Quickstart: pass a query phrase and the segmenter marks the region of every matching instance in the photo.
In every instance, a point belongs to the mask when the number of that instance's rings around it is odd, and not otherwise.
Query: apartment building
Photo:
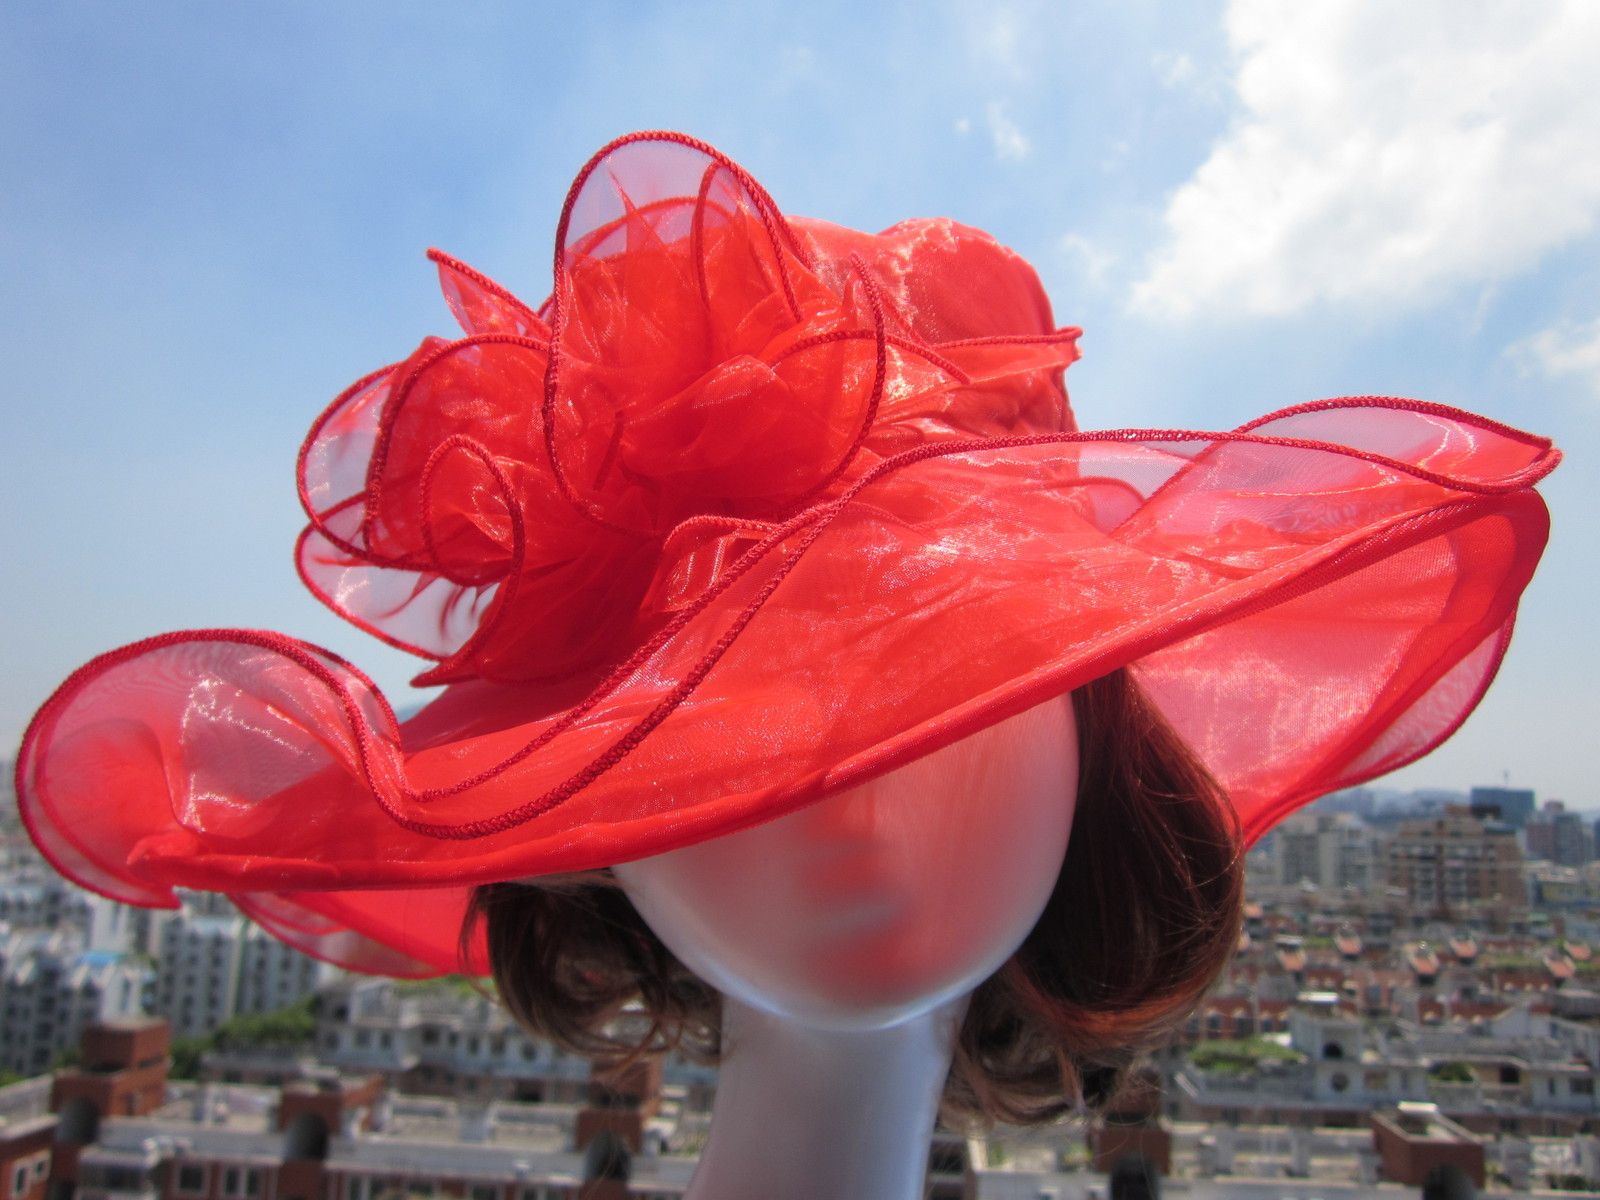
[[[1323,890],[1369,890],[1375,882],[1375,832],[1359,818],[1349,813],[1304,813],[1290,818],[1277,829],[1273,847],[1276,882],[1289,886],[1310,882]]]
[[[0,1050],[0,1070],[28,1076],[46,1070],[66,1052],[77,1046],[85,1028],[92,1024],[140,1013],[153,976],[149,966],[140,960],[110,951],[88,949],[81,930],[13,929],[0,925]]]
[[[175,1037],[205,1036],[235,1015],[273,1011],[291,1005],[335,977],[334,969],[285,945],[229,908],[214,907],[208,912],[185,911],[168,916],[159,926],[157,966],[152,1011],[169,1019]]]
[[[1522,853],[1513,830],[1499,821],[1474,815],[1471,811],[1456,806],[1437,816],[1399,823],[1383,847],[1386,883],[1404,894],[1410,905],[1430,912],[1485,904],[1521,908],[1526,906]]]

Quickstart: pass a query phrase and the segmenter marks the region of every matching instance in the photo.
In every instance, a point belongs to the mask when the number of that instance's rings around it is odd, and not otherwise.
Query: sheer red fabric
[[[1354,397],[1291,408],[1231,432],[1076,429],[1060,381],[1078,331],[1056,328],[1034,272],[986,235],[946,220],[905,222],[875,236],[784,216],[746,173],[710,148],[679,135],[638,134],[607,147],[578,176],[559,222],[552,296],[535,310],[448,256],[433,254],[462,338],[437,340],[352,386],[315,422],[301,453],[301,577],[324,602],[364,629],[433,662],[418,679],[450,686],[404,725],[363,674],[324,650],[275,634],[225,629],[171,634],[111,652],[74,673],[34,718],[16,766],[19,804],[37,844],[66,875],[120,901],[171,907],[174,886],[220,889],[289,943],[353,968],[402,975],[483,967],[478,949],[462,964],[455,946],[470,884],[623,862],[750,825],[882,772],[1125,664],[1229,791],[1248,839],[1320,793],[1371,778],[1425,754],[1466,718],[1495,672],[1548,528],[1534,485],[1560,458],[1548,442],[1467,413],[1414,401]]]

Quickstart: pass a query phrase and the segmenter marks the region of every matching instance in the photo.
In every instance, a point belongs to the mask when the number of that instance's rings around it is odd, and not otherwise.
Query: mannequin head
[[[683,964],[722,993],[778,1015],[826,1028],[877,1028],[903,1021],[972,990],[1007,960],[1034,926],[1059,876],[1070,833],[1077,782],[1077,744],[1070,700],[1059,697],[876,779],[754,828],[613,868],[613,874],[648,926]]]
[[[496,983],[509,1008],[531,1030],[583,1054],[614,1055],[676,1047],[716,1055],[722,989],[758,1007],[833,1028],[868,1028],[904,1019],[972,988],[944,1097],[947,1115],[1034,1122],[1105,1102],[1136,1055],[1187,1015],[1233,952],[1242,897],[1242,861],[1231,809],[1213,781],[1123,671],[1078,688],[1067,703],[1046,704],[867,785],[755,829],[607,872],[479,887],[471,920],[483,919]],[[920,926],[937,931],[979,891],[959,885],[964,870],[994,878],[1010,854],[1027,866],[984,895],[976,919],[940,954]],[[796,912],[783,912],[781,893],[805,890],[821,894]],[[914,853],[936,860],[898,877],[895,866]],[[614,1019],[631,1002],[642,1008],[646,1026]],[[798,840],[777,849],[777,866],[760,858],[786,832]],[[925,810],[935,818],[925,827],[899,813]],[[764,949],[762,931],[781,929],[781,944]],[[829,864],[827,847],[846,848]]]

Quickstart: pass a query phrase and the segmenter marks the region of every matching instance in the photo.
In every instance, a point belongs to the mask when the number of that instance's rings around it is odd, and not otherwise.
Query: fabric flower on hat
[[[1076,357],[1077,330],[1055,330],[1031,267],[981,233],[946,221],[910,221],[873,237],[820,222],[788,222],[741,168],[691,139],[655,137],[620,143],[580,175],[560,220],[553,293],[537,312],[479,273],[435,250],[444,295],[465,336],[425,341],[409,358],[355,384],[316,423],[301,455],[301,494],[312,522],[299,546],[302,578],[335,611],[393,644],[440,662],[416,682],[555,679],[614,660],[766,531],[892,455],[939,438],[1063,430],[1069,419],[1057,372]]]

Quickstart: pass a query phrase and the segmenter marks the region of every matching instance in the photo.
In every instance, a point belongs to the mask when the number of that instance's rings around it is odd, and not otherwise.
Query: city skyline
[[[948,215],[989,230],[1037,265],[1060,320],[1087,330],[1067,383],[1083,426],[1223,428],[1319,396],[1383,392],[1454,404],[1555,439],[1569,459],[1541,488],[1552,509],[1554,534],[1496,686],[1450,744],[1379,785],[1460,789],[1511,782],[1588,812],[1600,807],[1587,747],[1600,720],[1600,654],[1581,600],[1599,586],[1600,528],[1585,519],[1600,439],[1600,173],[1588,150],[1600,136],[1600,94],[1585,86],[1584,66],[1600,60],[1600,10],[1580,4],[1489,4],[1467,24],[1446,4],[1290,8],[1239,0],[1168,10],[1103,2],[1070,7],[1004,0],[868,10],[825,4],[803,25],[782,12],[600,3],[580,12],[491,3],[444,17],[374,3],[270,13],[183,3],[127,14],[71,4],[0,14],[0,134],[18,183],[0,196],[1,342],[9,368],[4,408],[17,445],[4,481],[8,667],[0,702],[0,745],[10,757],[33,710],[68,673],[101,651],[174,628],[276,628],[351,658],[403,708],[425,698],[404,684],[419,664],[340,623],[298,586],[289,555],[301,521],[291,477],[296,448],[314,416],[347,382],[450,326],[422,251],[437,244],[534,300],[544,295],[555,215],[573,173],[596,147],[631,128],[677,127],[718,145],[766,183],[783,209],[872,230],[913,215]]]

